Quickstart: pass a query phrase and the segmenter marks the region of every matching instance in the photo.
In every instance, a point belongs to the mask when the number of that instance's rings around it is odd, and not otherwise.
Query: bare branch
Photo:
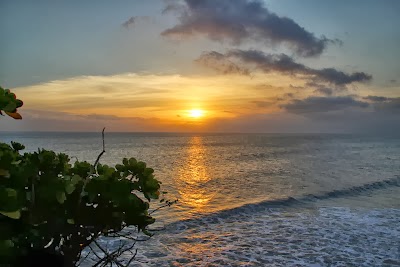
[[[84,262],[91,253],[90,251],[89,251],[84,258],[80,259],[77,263],[77,267],[78,266]]]
[[[98,156],[93,166],[94,168],[95,170],[96,168],[96,167],[100,159],[105,152],[105,141],[104,136],[105,126],[102,131],[102,137],[103,149],[102,151]]]
[[[104,249],[101,245],[100,246],[96,240],[93,241],[101,251],[105,254],[107,259],[105,260],[110,260],[117,264],[118,266],[123,267],[125,267],[116,259],[114,258],[116,258],[113,254],[119,251],[117,250],[112,253],[111,254],[104,250]]]
[[[166,207],[169,207],[174,204],[178,202],[177,198],[176,200],[172,201],[167,201],[166,204],[163,205],[157,208],[150,212],[149,211],[149,215],[150,215],[159,210]]]
[[[132,251],[131,251],[135,245],[137,241],[137,238],[132,238],[130,239],[134,242],[130,245],[128,245],[126,241],[120,240],[119,245],[117,249],[110,253],[104,249],[95,239],[93,242],[105,255],[105,256],[101,258],[97,255],[96,255],[99,260],[92,267],[105,266],[109,263],[114,263],[118,265],[120,267],[128,266],[134,259],[137,253],[137,249],[134,254]],[[128,251],[133,255],[129,260],[127,265],[122,264],[122,262],[116,259]],[[89,246],[92,251],[94,249],[90,246]],[[127,236],[121,235],[121,237],[125,237]],[[108,244],[107,247],[108,249]]]
[[[102,260],[102,258],[95,252],[93,248],[89,245],[90,246],[88,246],[93,253],[98,259]]]
[[[126,267],[128,267],[130,264],[135,258],[137,254],[137,250],[138,251],[136,248],[135,252],[131,258],[127,263],[125,266]]]
[[[82,198],[83,195],[82,195],[85,189],[86,185],[87,184],[90,177],[92,175],[95,173],[97,173],[97,171],[96,167],[100,159],[105,152],[105,143],[104,136],[105,126],[102,131],[102,137],[103,149],[101,153],[98,156],[94,164],[90,174],[87,176],[81,189],[80,197],[78,201],[77,211],[79,212],[81,202]]]

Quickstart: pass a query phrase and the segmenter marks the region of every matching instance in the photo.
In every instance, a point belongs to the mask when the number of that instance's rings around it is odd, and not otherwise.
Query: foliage
[[[6,114],[15,119],[22,119],[21,115],[17,112],[17,108],[21,107],[24,103],[22,101],[16,98],[15,94],[10,91],[9,89],[5,89],[1,87],[0,88],[0,115],[2,115],[3,110]]]
[[[23,149],[23,145],[13,142],[11,146],[0,142],[0,258],[10,260],[24,253],[24,249],[32,245],[38,248],[44,248],[50,241],[49,250],[58,250],[66,256],[75,260],[82,248],[100,235],[117,232],[128,226],[133,225],[146,232],[146,226],[153,223],[154,219],[148,213],[150,199],[157,199],[159,195],[160,182],[154,178],[153,169],[146,167],[146,164],[133,158],[127,159],[114,167],[99,164],[94,166],[87,162],[76,162],[72,165],[68,156],[64,154],[46,150],[39,150],[38,152],[21,154],[19,151]]]
[[[40,249],[63,255],[66,266],[74,266],[79,258],[81,251],[93,241],[101,235],[109,235],[120,231],[128,226],[135,226],[138,230],[148,234],[146,227],[156,220],[148,213],[150,200],[159,198],[160,183],[154,176],[154,170],[146,166],[144,162],[138,161],[134,158],[124,158],[121,163],[114,166],[103,165],[98,163],[101,156],[104,152],[104,129],[103,132],[103,151],[98,157],[94,164],[76,161],[72,164],[68,155],[42,149],[32,153],[20,153],[25,147],[21,144],[14,142],[10,145],[0,142],[0,264],[15,264],[15,260],[25,256],[31,249]],[[22,101],[18,100],[10,91],[1,88],[0,108],[14,118],[18,118],[16,108],[22,106]]]

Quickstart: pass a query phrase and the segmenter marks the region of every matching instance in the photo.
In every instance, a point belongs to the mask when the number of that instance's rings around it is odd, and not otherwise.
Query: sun
[[[188,111],[188,116],[194,118],[199,118],[204,116],[204,111],[199,109],[193,109]]]

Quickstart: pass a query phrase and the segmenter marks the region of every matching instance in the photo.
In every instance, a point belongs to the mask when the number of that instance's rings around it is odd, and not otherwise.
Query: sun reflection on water
[[[199,212],[204,211],[207,205],[213,197],[213,194],[207,186],[207,184],[211,179],[206,161],[207,155],[207,148],[204,146],[202,137],[197,136],[191,138],[188,146],[186,158],[184,163],[178,171],[177,183],[179,195],[179,202],[192,209],[192,212]]]

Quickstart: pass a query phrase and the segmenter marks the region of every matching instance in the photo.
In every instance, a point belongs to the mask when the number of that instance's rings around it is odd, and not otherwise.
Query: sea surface
[[[343,135],[329,134],[190,134],[168,133],[105,133],[105,153],[101,160],[102,164],[117,164],[125,157],[135,157],[155,169],[156,177],[162,181],[163,191],[168,191],[167,198],[171,200],[178,199],[178,204],[154,212],[157,221],[151,228],[154,234],[149,240],[136,243],[132,253],[138,252],[131,266],[400,266],[400,136]],[[0,134],[1,142],[19,141],[27,146],[27,151],[35,151],[38,147],[66,153],[76,159],[89,161],[93,163],[102,149],[101,133],[4,133]],[[129,239],[111,240],[104,239],[100,240],[111,250]],[[93,266],[93,256],[89,255],[81,266]],[[132,237],[136,238],[138,234],[132,231]],[[123,256],[127,259],[132,255],[128,253]],[[140,234],[138,240],[146,240]],[[154,203],[153,210],[159,203]]]

